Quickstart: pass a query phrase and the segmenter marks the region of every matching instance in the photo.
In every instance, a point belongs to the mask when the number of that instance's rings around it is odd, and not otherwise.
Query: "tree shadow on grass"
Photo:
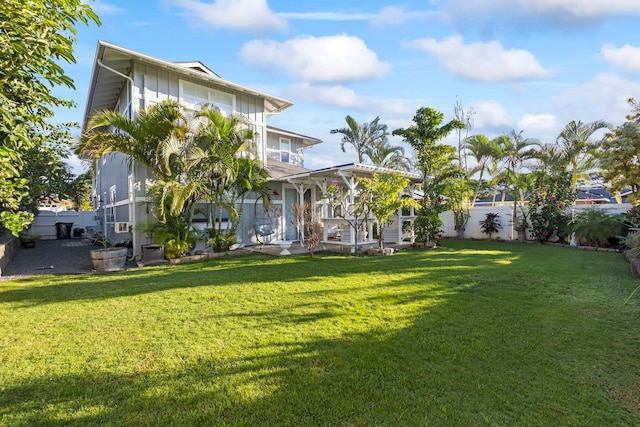
[[[274,258],[263,255],[252,255],[240,258],[224,258],[167,266],[161,266],[104,274],[29,277],[4,283],[0,290],[0,303],[19,303],[23,306],[85,300],[100,300],[158,292],[174,289],[207,286],[229,286],[275,282],[285,283],[303,280],[320,281],[329,278],[334,281],[344,280],[347,287],[350,275],[366,273],[374,275],[378,273],[390,274],[394,273],[403,274],[409,273],[428,274],[428,269],[444,267],[455,269],[477,259],[478,255],[469,255],[453,252],[430,252],[408,251],[389,257],[358,257],[339,255],[319,254],[311,260],[306,256],[296,256],[284,258]],[[485,257],[484,264],[493,262]]]
[[[534,287],[519,288],[521,300],[499,296],[510,292],[514,284],[487,282],[506,259],[517,269],[529,261],[511,254],[487,257],[440,253],[449,260],[440,263],[436,251],[427,257],[408,253],[410,263],[429,262],[432,269],[448,266],[451,259],[476,269],[450,273],[434,287],[418,286],[420,281],[435,273],[428,268],[395,267],[386,261],[358,259],[365,271],[410,274],[416,286],[397,294],[403,278],[376,283],[380,296],[362,292],[363,305],[372,300],[391,307],[406,319],[362,332],[344,332],[323,338],[321,324],[337,314],[323,304],[342,290],[308,291],[310,296],[324,300],[317,303],[301,301],[298,305],[235,315],[238,322],[248,317],[267,330],[318,322],[318,336],[275,335],[266,342],[244,342],[234,356],[215,357],[210,354],[184,354],[182,364],[163,362],[162,355],[140,352],[138,367],[125,373],[91,369],[84,372],[58,376],[43,374],[17,383],[5,382],[0,390],[0,413],[5,423],[16,425],[216,425],[250,426],[383,425],[618,425],[635,423],[640,415],[640,407],[623,403],[616,395],[624,392],[631,402],[638,398],[639,383],[636,363],[626,365],[608,351],[633,352],[634,344],[620,337],[613,313],[597,320],[581,311],[573,312],[562,300],[553,301]],[[353,258],[336,261],[334,274],[348,276],[354,271]],[[239,285],[245,279],[240,266],[221,265],[234,274],[227,280]],[[261,265],[257,275],[269,281],[270,268],[282,269],[282,265]],[[291,274],[299,279],[315,278],[318,272],[308,270]],[[173,288],[176,284],[154,285],[135,294]],[[180,271],[192,282],[198,273],[188,268]],[[558,324],[548,318],[565,310],[565,315]],[[351,286],[352,294],[363,289]],[[628,377],[624,384],[616,375]],[[415,311],[416,302],[424,303]],[[207,283],[187,286],[211,286]]]
[[[571,354],[564,358],[519,335],[515,329],[523,318],[503,319],[499,310],[479,329],[475,318],[460,315],[468,302],[464,295],[452,293],[430,309],[417,315],[411,326],[397,330],[382,329],[330,339],[279,341],[257,346],[248,345],[243,354],[232,360],[205,358],[170,368],[154,366],[127,374],[88,372],[84,375],[44,376],[16,385],[5,385],[0,392],[1,412],[7,424],[32,426],[77,424],[106,425],[222,425],[245,426],[388,425],[610,425],[630,423],[638,419],[608,396],[602,386],[584,387],[579,368],[590,363],[602,363],[597,358],[580,361],[580,366],[571,366]]]

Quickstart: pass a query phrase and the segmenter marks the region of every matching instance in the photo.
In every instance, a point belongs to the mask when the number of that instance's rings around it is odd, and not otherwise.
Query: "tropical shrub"
[[[576,198],[577,193],[573,188],[571,184],[571,177],[564,166],[561,166],[558,171],[548,174],[544,173],[537,176],[534,182],[535,191],[529,196],[529,219],[531,226],[531,234],[541,243],[547,241],[553,236],[565,237],[569,234],[567,226],[570,220],[566,213],[567,208],[572,205]]]
[[[489,235],[489,239],[491,239],[493,233],[497,233],[501,228],[502,230],[502,225],[499,218],[499,213],[487,213],[484,220],[478,222],[480,223],[482,230],[482,232]]]
[[[204,229],[201,235],[206,240],[208,245],[209,245],[213,248],[214,252],[224,252],[228,250],[232,245],[236,243],[235,233],[229,233],[225,230],[220,230],[214,227]]]
[[[576,238],[581,242],[598,247],[607,244],[610,238],[620,235],[622,227],[620,223],[615,217],[608,214],[605,210],[594,207],[589,207],[575,216],[570,223],[570,230],[574,233]]]

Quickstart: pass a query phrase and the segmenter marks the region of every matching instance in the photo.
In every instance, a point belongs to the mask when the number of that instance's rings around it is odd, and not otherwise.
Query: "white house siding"
[[[290,153],[290,160],[288,163],[303,167],[304,163],[303,155],[297,153],[301,153],[304,146],[302,139],[287,135],[282,135],[275,132],[268,132],[266,158],[279,161],[282,161],[280,155],[281,146],[280,143],[283,138],[288,140],[291,142]]]

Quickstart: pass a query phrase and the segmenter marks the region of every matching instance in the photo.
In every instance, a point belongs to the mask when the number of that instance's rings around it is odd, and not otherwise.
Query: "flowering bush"
[[[566,214],[566,208],[572,204],[575,200],[577,195],[576,191],[572,188],[570,175],[563,165],[560,169],[549,174],[541,173],[535,180],[535,191],[529,196],[529,216],[531,224],[531,234],[540,242],[544,242],[548,240],[555,234],[561,237],[566,237],[565,235],[570,218]]]

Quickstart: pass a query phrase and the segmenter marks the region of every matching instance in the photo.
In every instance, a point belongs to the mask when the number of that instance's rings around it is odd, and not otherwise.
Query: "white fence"
[[[518,240],[518,234],[513,225],[512,217],[513,215],[513,205],[505,205],[503,206],[489,206],[475,207],[470,210],[470,216],[465,229],[464,238],[479,239],[487,239],[488,235],[482,232],[479,222],[485,219],[487,213],[499,213],[498,219],[503,228],[500,231],[492,235],[492,238],[506,240]],[[594,207],[599,208],[611,214],[623,213],[634,207],[630,204],[626,204],[580,205],[573,205],[568,210],[567,214],[574,214],[590,207]],[[456,237],[457,235],[454,225],[454,218],[452,210],[442,213],[443,227],[443,232],[445,237]],[[527,234],[527,238],[532,238]]]
[[[31,225],[30,232],[34,234],[40,235],[42,239],[57,239],[56,223],[72,223],[71,232],[76,228],[82,228],[86,230],[88,227],[99,231],[98,226],[94,218],[95,213],[92,211],[67,211],[57,212],[42,210],[35,218]]]

